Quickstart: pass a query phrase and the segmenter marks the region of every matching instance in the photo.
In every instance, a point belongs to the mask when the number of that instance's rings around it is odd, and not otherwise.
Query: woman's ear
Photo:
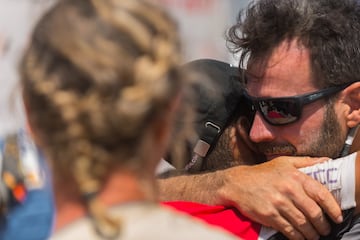
[[[346,102],[349,106],[350,107],[349,112],[347,116],[347,124],[349,128],[355,127],[356,125],[360,124],[360,82],[355,82],[345,89],[344,91],[346,94]]]

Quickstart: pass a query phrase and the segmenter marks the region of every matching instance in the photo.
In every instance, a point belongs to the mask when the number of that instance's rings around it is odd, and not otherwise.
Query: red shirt
[[[221,206],[214,206],[191,202],[177,201],[172,202],[163,202],[163,204],[174,208],[177,210],[187,213],[193,216],[201,219],[212,225],[220,226],[221,227],[235,235],[247,240],[255,240],[262,239],[260,236],[261,225],[257,223],[252,221],[248,218],[242,215],[237,209],[229,207]]]

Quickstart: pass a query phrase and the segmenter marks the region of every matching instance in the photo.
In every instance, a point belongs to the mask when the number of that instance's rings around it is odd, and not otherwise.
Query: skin
[[[351,89],[341,91],[333,106],[326,106],[325,100],[320,100],[307,105],[303,109],[301,120],[291,124],[282,126],[274,126],[267,123],[260,114],[256,113],[249,135],[250,139],[266,157],[268,161],[282,155],[321,156],[336,158],[341,151],[349,127],[357,122],[355,117],[349,119],[349,115],[352,104],[347,95]],[[247,88],[250,95],[258,97],[282,97],[298,95],[317,91],[311,72],[310,57],[308,49],[299,45],[296,39],[289,42],[285,41],[276,48],[269,59],[265,68],[261,68],[258,62],[250,62],[248,67],[249,77]],[[326,219],[319,206],[314,203],[304,194],[301,198],[311,206],[312,210],[308,213],[300,206],[293,206],[288,200],[294,200],[293,196],[288,195],[289,199],[281,199],[283,205],[278,210],[282,215],[297,216],[298,221],[287,220],[281,216],[277,220],[287,231],[287,236],[291,236],[297,239],[304,237],[308,239],[315,239],[319,237],[319,233],[325,233],[328,229]],[[291,228],[288,223],[297,226],[302,230],[301,233]],[[313,194],[305,191],[309,198]],[[312,218],[316,221],[306,221]],[[326,126],[326,121],[331,123]],[[350,120],[354,122],[349,125]],[[324,133],[326,129],[329,133]]]
[[[346,137],[347,129],[343,108],[347,105],[340,106],[341,103],[335,105],[336,111],[331,115],[335,119],[331,127],[328,136],[324,136],[323,125],[325,120],[326,104],[325,100],[320,100],[304,106],[301,119],[294,123],[282,126],[273,126],[265,122],[260,113],[256,113],[253,123],[250,129],[250,140],[258,146],[261,152],[265,155],[267,160],[270,160],[277,156],[286,155],[324,156],[335,158],[339,155]],[[247,85],[248,93],[253,96],[260,97],[284,97],[304,94],[320,90],[314,84],[313,78],[311,74],[310,60],[308,50],[298,44],[295,40],[289,43],[284,41],[278,48],[276,48],[265,69],[262,72],[257,62],[250,64],[248,72],[249,79]],[[343,101],[339,98],[338,102]],[[331,147],[324,147],[328,145]]]
[[[171,201],[174,200],[179,200],[200,202],[212,205],[217,205],[234,206],[243,214],[253,220],[262,224],[262,225],[271,227],[281,232],[291,239],[303,239],[308,230],[306,225],[311,220],[310,227],[317,226],[317,231],[321,231],[324,236],[330,231],[329,226],[322,213],[321,208],[334,220],[341,222],[341,210],[332,195],[323,185],[297,170],[299,168],[316,164],[320,162],[319,158],[287,158],[277,158],[271,161],[265,163],[252,166],[245,166],[243,165],[204,174],[181,176],[164,179],[159,180],[161,200]],[[305,238],[314,239],[309,233]],[[302,229],[305,233],[301,233]]]
[[[196,201],[211,204],[219,204],[237,207],[240,212],[253,220],[282,232],[286,236],[291,239],[316,239],[321,235],[327,235],[330,230],[329,224],[325,217],[324,212],[328,214],[333,221],[342,222],[341,210],[336,201],[326,188],[308,176],[298,171],[297,168],[313,165],[322,160],[317,158],[274,158],[283,155],[302,155],[334,157],[340,150],[349,127],[353,127],[360,122],[359,112],[360,104],[359,84],[355,83],[341,92],[333,104],[331,111],[327,110],[327,104],[323,99],[305,106],[300,121],[280,127],[267,124],[257,112],[248,137],[257,147],[262,146],[262,150],[265,154],[267,162],[253,166],[238,166],[203,174],[176,177],[160,180],[160,195],[163,200],[179,200]],[[279,97],[292,96],[317,91],[312,79],[308,50],[301,46],[295,41],[281,43],[273,52],[264,68],[258,62],[249,61],[248,72],[249,82],[247,86],[250,95],[258,97]],[[339,128],[332,140],[337,143],[324,148],[325,136],[321,132],[324,128],[324,121],[329,115],[333,117]],[[282,148],[283,144],[292,148]],[[277,146],[273,151],[269,146]]]

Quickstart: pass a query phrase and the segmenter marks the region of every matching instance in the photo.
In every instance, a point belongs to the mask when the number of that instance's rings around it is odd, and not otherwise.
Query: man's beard
[[[335,158],[339,157],[341,151],[343,147],[346,136],[341,132],[341,127],[338,121],[334,108],[334,104],[331,102],[325,105],[325,109],[324,120],[320,131],[319,136],[316,141],[308,145],[309,147],[302,152],[298,152],[295,146],[289,143],[279,143],[269,142],[257,143],[256,146],[259,151],[260,152],[266,155],[308,156],[317,157],[326,157]],[[309,138],[309,143],[311,140]]]

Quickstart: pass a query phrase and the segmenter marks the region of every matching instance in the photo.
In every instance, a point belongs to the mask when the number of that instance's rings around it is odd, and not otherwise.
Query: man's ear
[[[347,97],[346,98],[346,102],[349,106],[350,107],[349,112],[347,116],[347,124],[349,128],[355,127],[356,125],[360,124],[360,82],[355,82],[345,89],[344,91]]]

